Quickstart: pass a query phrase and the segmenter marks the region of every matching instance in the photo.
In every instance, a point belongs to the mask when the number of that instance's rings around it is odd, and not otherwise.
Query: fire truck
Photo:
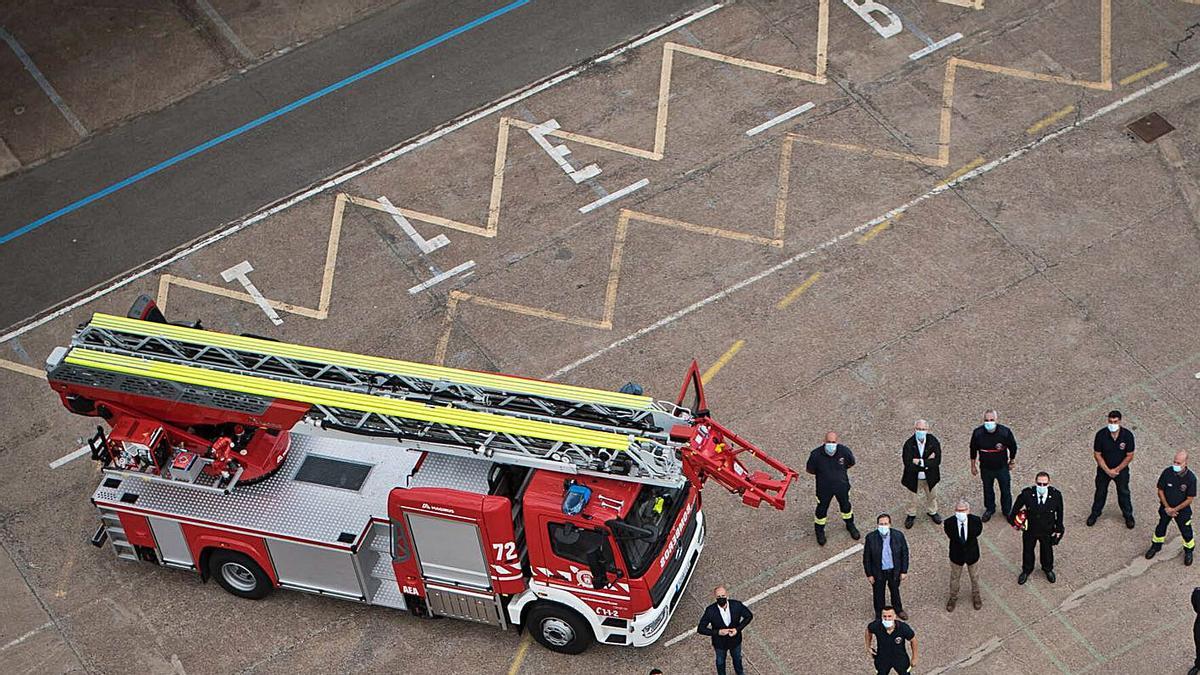
[[[259,600],[276,588],[294,589],[407,611],[417,617],[453,617],[531,633],[538,642],[556,652],[579,654],[592,643],[645,647],[660,638],[694,571],[706,537],[699,490],[711,478],[755,508],[764,502],[780,510],[797,473],[711,418],[695,361],[675,402],[653,400],[631,386],[617,392],[356,354],[204,329],[199,323],[172,323],[143,295],[126,316],[96,314],[47,359],[47,381],[70,412],[104,420],[87,444],[103,472],[92,497],[101,523],[91,542],[100,548],[107,540],[118,558],[195,571],[237,596]]]

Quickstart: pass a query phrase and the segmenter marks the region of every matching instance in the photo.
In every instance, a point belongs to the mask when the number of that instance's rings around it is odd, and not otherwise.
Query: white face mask
[[[837,443],[825,443],[824,446],[825,453],[831,456],[836,453],[837,447]]]
[[[887,536],[890,530],[890,525],[877,525],[877,529],[881,536]]]
[[[1108,431],[1111,433],[1116,433],[1119,429],[1121,425],[1114,423],[1109,423],[1107,426]]]
[[[1036,493],[1041,497],[1045,497],[1048,493],[1048,486],[1035,485]]]
[[[967,520],[968,516],[968,512],[955,512],[955,516],[959,522],[963,522]]]
[[[895,622],[894,620],[884,619],[882,619],[882,623],[885,628],[891,628],[894,626]]]

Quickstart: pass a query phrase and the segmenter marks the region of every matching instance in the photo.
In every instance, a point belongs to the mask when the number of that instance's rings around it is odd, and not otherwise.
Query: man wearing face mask
[[[1012,505],[1010,469],[1015,465],[1017,443],[1009,427],[997,423],[998,415],[996,410],[992,409],[984,413],[983,424],[973,430],[970,442],[971,475],[981,475],[984,497],[984,512],[981,519],[986,524],[995,513],[996,501],[994,491],[995,483],[999,483],[1002,514],[1007,518],[1010,514]]]
[[[941,447],[937,437],[929,433],[929,425],[924,419],[918,419],[914,426],[914,433],[905,442],[902,448],[902,458],[903,466],[902,485],[913,494],[906,516],[904,524],[905,529],[911,529],[917,516],[917,509],[921,508],[935,524],[942,524],[942,518],[938,513],[938,505],[936,487],[940,479]]]
[[[865,634],[865,646],[868,657],[872,660],[878,675],[887,675],[893,671],[901,675],[906,675],[917,667],[918,655],[918,645],[914,630],[906,623],[897,620],[897,614],[891,606],[885,606],[882,610],[880,618],[868,624]],[[908,653],[906,642],[911,646],[911,659]],[[872,637],[875,637],[875,647],[872,646]]]
[[[1022,529],[1023,556],[1021,573],[1018,578],[1018,584],[1025,584],[1034,569],[1034,547],[1040,547],[1040,562],[1047,579],[1051,584],[1056,582],[1053,547],[1060,541],[1064,532],[1063,517],[1063,499],[1060,491],[1050,485],[1050,475],[1044,471],[1037,474],[1034,486],[1027,487],[1017,496],[1009,521],[1015,528]],[[1018,515],[1024,510],[1023,523],[1018,522]]]
[[[972,600],[974,609],[980,609],[982,604],[977,574],[977,564],[980,557],[980,551],[978,539],[983,530],[983,524],[979,517],[970,514],[970,506],[965,498],[959,500],[955,509],[955,518],[947,520],[944,524],[944,531],[949,540],[949,557],[952,565],[949,588],[949,596],[946,606],[948,612],[954,611],[959,591],[963,565],[967,567],[972,588]]]
[[[736,675],[743,675],[742,654],[742,634],[753,618],[752,612],[741,602],[729,599],[726,589],[722,585],[714,588],[715,602],[707,607],[698,624],[697,633],[710,636],[715,653],[716,672],[725,675],[727,655],[731,655]]]
[[[836,497],[844,525],[852,538],[858,540],[861,535],[855,525],[849,496],[850,486],[847,470],[855,465],[855,458],[848,447],[838,442],[838,433],[830,431],[826,435],[824,444],[811,452],[806,465],[806,472],[815,476],[817,502],[814,521],[817,543],[823,547],[826,543],[825,527],[828,521],[827,515],[830,502]]]
[[[1159,512],[1159,521],[1155,529],[1151,545],[1145,555],[1145,559],[1151,559],[1161,550],[1170,521],[1174,519],[1180,531],[1183,544],[1185,565],[1192,565],[1195,543],[1193,533],[1191,504],[1197,493],[1197,476],[1187,467],[1188,453],[1182,450],[1176,453],[1172,465],[1163,471],[1158,481],[1157,490],[1160,505]]]
[[[866,536],[863,551],[863,566],[868,582],[872,585],[875,616],[880,617],[882,609],[885,605],[885,589],[890,592],[891,604],[901,620],[907,620],[908,616],[904,611],[900,591],[900,584],[907,576],[909,565],[909,550],[904,534],[899,531],[892,531],[889,514],[880,514],[877,518],[877,529]]]
[[[1127,528],[1134,529],[1135,523],[1130,488],[1130,476],[1129,465],[1134,458],[1135,448],[1135,439],[1133,433],[1121,425],[1122,415],[1119,410],[1113,410],[1108,413],[1107,426],[1096,432],[1093,449],[1097,468],[1095,480],[1095,492],[1092,508],[1086,522],[1089,527],[1093,526],[1101,514],[1107,500],[1109,483],[1116,482],[1117,498]]]

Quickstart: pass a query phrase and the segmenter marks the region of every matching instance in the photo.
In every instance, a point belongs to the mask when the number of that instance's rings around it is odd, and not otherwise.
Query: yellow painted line
[[[1076,111],[1076,106],[1069,105],[1037,121],[1026,130],[1027,134],[1031,135],[1035,134],[1065,117]]]
[[[18,373],[41,379],[45,379],[45,372],[39,369],[34,368],[18,363],[6,360],[0,359],[0,368],[6,369]]]
[[[709,368],[701,375],[701,380],[703,384],[707,384],[745,345],[745,339],[739,339]]]
[[[515,654],[512,662],[508,671],[508,675],[516,675],[520,671],[528,650],[532,642],[531,636],[530,632],[526,632],[521,641]]]
[[[902,218],[903,214],[897,214],[897,215],[887,219],[868,230],[856,240],[856,244],[864,244],[870,241],[884,231],[891,227],[892,224]]]
[[[1168,66],[1168,62],[1164,61],[1155,65],[1136,72],[1119,80],[1119,85],[1127,85],[1137,81],[1162,70]]]
[[[945,185],[950,183],[964,175],[983,164],[985,160],[983,157],[978,157],[954,172],[944,180],[939,183],[941,185]]]
[[[816,272],[803,281],[802,283],[791,291],[777,303],[777,309],[782,310],[786,308],[797,299],[820,278],[821,272]]]

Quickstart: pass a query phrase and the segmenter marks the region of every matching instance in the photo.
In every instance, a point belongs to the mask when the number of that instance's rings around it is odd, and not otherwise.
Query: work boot
[[[1018,584],[1023,585],[1027,582],[1029,574],[1025,572],[1021,572],[1018,578]]]
[[[815,531],[817,543],[821,546],[825,546],[827,542],[824,526],[820,525],[815,525]]]
[[[937,513],[931,513],[927,515],[935,524],[940,525],[943,523],[943,518]]]
[[[1193,564],[1193,559],[1194,549],[1184,549],[1184,566],[1189,566]]]
[[[1045,575],[1048,581],[1052,584],[1056,582],[1056,573],[1052,570],[1045,570]]]
[[[1125,518],[1125,524],[1128,529],[1134,529],[1136,524],[1133,516],[1128,514]]]
[[[946,607],[946,612],[953,612],[956,606],[957,598],[952,596],[947,600]]]
[[[977,589],[973,594],[972,600],[974,609],[978,610],[982,608],[982,602],[981,597]]]
[[[846,521],[846,528],[853,540],[857,540],[861,538],[861,534],[855,525],[853,520],[851,519]]]
[[[1152,559],[1162,548],[1162,544],[1156,542],[1151,544],[1151,545],[1145,554],[1145,559]]]
[[[915,521],[916,517],[913,515],[909,515],[905,517],[904,526],[905,529],[911,529]]]
[[[1093,514],[1088,515],[1086,522],[1086,526],[1090,527],[1094,526],[1098,519],[1099,514]]]
[[[990,520],[994,514],[994,510],[986,510],[981,517],[982,522],[986,523],[990,521]]]

